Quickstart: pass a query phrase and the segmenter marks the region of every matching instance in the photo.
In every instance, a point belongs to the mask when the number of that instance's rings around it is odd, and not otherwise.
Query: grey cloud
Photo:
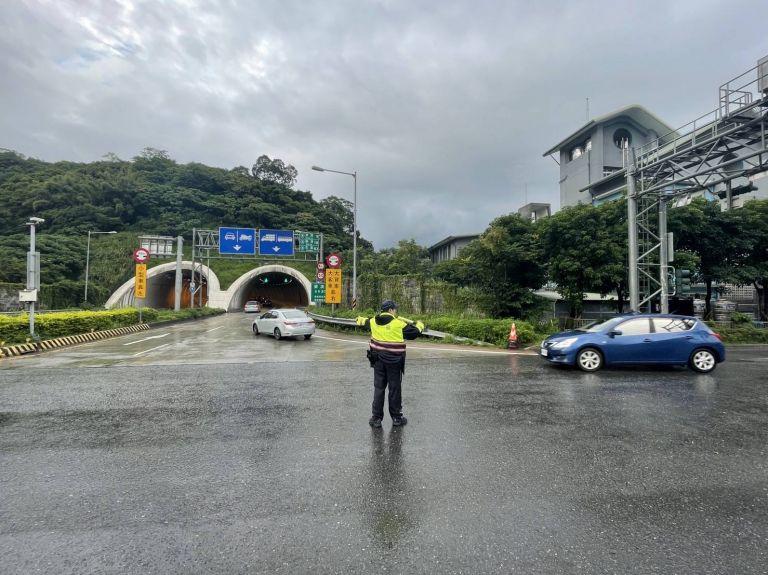
[[[352,199],[352,178],[310,171],[313,164],[359,173],[358,214],[360,232],[380,249],[410,237],[427,246],[448,235],[482,231],[493,218],[516,210],[527,201],[558,202],[558,167],[541,153],[585,122],[587,96],[592,117],[635,102],[645,106],[672,125],[682,124],[716,106],[718,84],[750,67],[768,51],[763,27],[768,11],[763,1],[598,2],[542,5],[529,2],[332,1],[321,3],[280,1],[240,2],[70,2],[0,4],[0,71],[4,89],[0,94],[0,146],[47,160],[91,161],[110,151],[128,159],[147,146],[166,149],[179,162],[195,161],[223,167],[250,166],[263,152],[297,166],[300,187],[321,198],[331,194]],[[384,209],[395,210],[391,222],[384,223]]]

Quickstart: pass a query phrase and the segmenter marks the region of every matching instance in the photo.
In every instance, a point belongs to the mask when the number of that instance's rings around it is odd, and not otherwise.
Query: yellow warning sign
[[[146,298],[147,282],[147,268],[146,264],[136,264],[135,269],[135,298]]]
[[[326,289],[325,298],[325,303],[337,304],[341,304],[342,280],[342,276],[341,269],[335,268],[326,268],[325,285]]]

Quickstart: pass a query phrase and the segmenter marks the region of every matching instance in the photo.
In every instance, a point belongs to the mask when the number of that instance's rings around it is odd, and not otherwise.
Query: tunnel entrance
[[[149,277],[147,281],[147,296],[144,302],[145,306],[157,309],[175,309],[175,269]],[[194,307],[192,303],[192,295],[190,291],[192,276],[191,270],[182,270],[182,284],[180,308],[200,307],[200,292],[194,293]],[[208,287],[207,280],[203,276],[202,295],[202,306],[208,306]]]
[[[309,295],[299,278],[290,273],[273,270],[256,273],[242,284],[230,302],[230,311],[242,310],[246,301],[258,301],[264,307],[306,307],[309,303]]]
[[[242,311],[246,301],[260,301],[267,307],[309,307],[312,286],[308,278],[296,269],[281,264],[270,264],[255,268],[237,278],[227,290],[222,290],[217,275],[205,266],[198,269],[202,271],[202,286],[194,296],[194,303],[189,289],[192,279],[192,263],[184,261],[182,265],[182,286],[180,308],[200,307],[199,298],[202,293],[202,306],[219,307],[231,312]],[[147,285],[147,294],[142,305],[158,309],[173,309],[175,305],[175,290],[176,264],[169,262],[148,270]],[[135,280],[130,279],[114,292],[105,305],[108,309],[135,306],[137,301],[134,296]],[[197,283],[201,282],[200,272],[195,271],[194,277]]]

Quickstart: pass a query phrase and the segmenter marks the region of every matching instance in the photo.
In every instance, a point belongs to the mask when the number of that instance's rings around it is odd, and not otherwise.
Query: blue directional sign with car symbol
[[[272,256],[294,256],[294,235],[292,230],[279,230],[261,229],[259,232],[259,255]]]
[[[219,254],[239,254],[254,255],[256,250],[256,229],[251,229],[235,228],[219,227]]]

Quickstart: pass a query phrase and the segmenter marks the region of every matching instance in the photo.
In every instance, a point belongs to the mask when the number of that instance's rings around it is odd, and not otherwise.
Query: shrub
[[[39,314],[35,316],[35,325],[36,339],[46,340],[66,336],[75,335],[139,324],[139,310],[135,308],[122,308],[115,310],[59,312],[53,313]],[[26,342],[29,337],[28,329],[29,315],[23,314],[15,317],[0,316],[0,341],[5,345],[9,345]],[[141,313],[143,323],[151,323],[189,317],[194,318],[223,313],[224,310],[213,308],[197,308],[181,310],[179,312],[167,311],[160,311],[150,308],[142,308]]]
[[[745,325],[734,327],[724,327],[720,326],[712,328],[721,336],[724,343],[728,344],[745,343],[749,343],[768,344],[768,329],[763,329],[755,327],[751,325]]]

